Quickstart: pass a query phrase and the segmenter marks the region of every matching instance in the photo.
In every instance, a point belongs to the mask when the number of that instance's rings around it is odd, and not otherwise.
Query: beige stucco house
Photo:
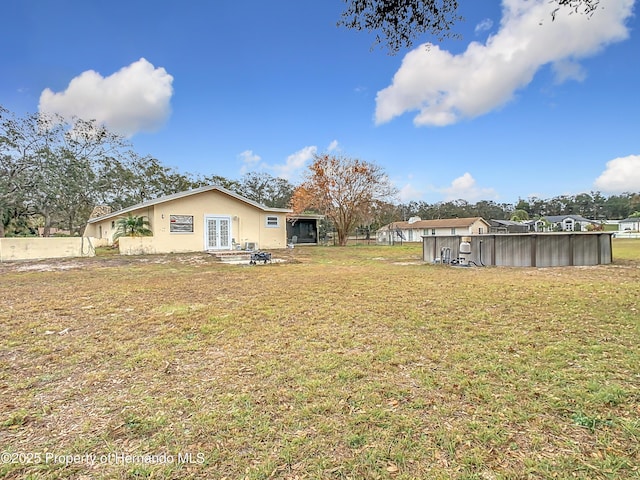
[[[457,218],[445,219],[423,220],[418,217],[412,217],[407,221],[394,222],[378,229],[376,234],[377,238],[377,243],[386,244],[401,242],[422,242],[422,236],[439,235],[466,235],[485,234],[489,233],[490,224],[481,217]]]
[[[129,214],[146,217],[149,221],[153,235],[149,237],[120,237],[119,244],[121,254],[165,253],[204,251],[219,251],[239,249],[268,249],[287,248],[286,214],[292,211],[287,209],[267,207],[218,186],[206,186],[200,188],[161,197],[138,204],[116,212],[104,214],[89,220],[84,235],[99,238],[108,243],[112,241],[117,228],[117,220]]]

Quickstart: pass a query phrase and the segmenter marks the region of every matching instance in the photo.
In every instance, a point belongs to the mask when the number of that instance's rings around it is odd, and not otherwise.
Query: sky
[[[0,63],[0,105],[19,116],[39,112],[96,120],[128,138],[137,153],[154,157],[179,172],[239,179],[247,172],[265,172],[299,184],[314,155],[326,153],[380,164],[398,191],[398,200],[432,203],[462,199],[474,204],[481,200],[513,204],[533,196],[544,199],[599,190],[604,196],[640,191],[640,29],[635,0],[603,0],[591,17],[561,10],[552,18],[553,5],[547,0],[462,0],[459,12],[465,19],[454,27],[460,38],[440,40],[426,34],[414,44],[392,56],[385,47],[374,45],[375,34],[337,27],[345,0],[183,0],[112,0],[108,3],[83,0],[3,0]]]

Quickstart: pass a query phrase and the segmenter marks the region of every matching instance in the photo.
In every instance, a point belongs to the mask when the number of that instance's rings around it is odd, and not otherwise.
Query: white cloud
[[[238,157],[242,163],[240,171],[242,175],[248,172],[257,168],[262,158],[258,155],[254,154],[252,150],[245,150],[238,155]]]
[[[498,33],[489,37],[485,44],[471,42],[464,53],[454,55],[434,45],[427,47],[422,45],[405,55],[400,68],[395,74],[391,85],[377,93],[375,119],[377,124],[385,123],[409,111],[418,111],[413,123],[419,126],[425,125],[442,126],[455,123],[463,119],[476,117],[503,105],[513,97],[515,92],[529,84],[537,70],[548,64],[555,65],[558,79],[583,78],[585,73],[575,67],[575,60],[596,54],[608,44],[626,39],[629,33],[624,21],[632,14],[634,0],[602,0],[594,15],[569,14],[567,9],[557,12],[555,21],[550,20],[552,5],[546,0],[503,0],[503,16]]]
[[[252,150],[245,150],[238,155],[242,162],[248,164],[256,164],[260,162],[261,158],[259,155],[254,154]]]
[[[404,187],[399,188],[398,195],[400,201],[404,203],[412,201],[419,201],[423,197],[424,191],[421,190],[413,186],[413,185],[409,183],[402,186]]]
[[[490,30],[493,26],[493,22],[491,19],[487,18],[488,19],[484,19],[479,23],[478,23],[473,31],[477,34]]]
[[[284,163],[278,164],[270,164],[263,162],[261,157],[257,155],[251,150],[245,150],[237,156],[242,164],[240,171],[242,175],[253,170],[267,170],[273,172],[274,175],[289,180],[299,174],[302,169],[306,167],[307,162],[312,159],[318,151],[318,146],[307,146],[288,156]],[[340,151],[339,141],[333,140],[328,145],[326,151],[329,152]]]
[[[305,167],[307,162],[314,157],[317,152],[317,146],[308,146],[288,156],[285,163],[271,166],[269,168],[275,172],[277,176],[288,180],[294,177],[301,169]]]
[[[636,192],[640,191],[640,155],[630,155],[625,157],[620,157],[607,162],[605,171],[595,180],[594,184],[595,188],[607,193],[617,194],[625,192]]]
[[[242,165],[239,173],[244,174],[250,171],[262,170],[271,172],[275,176],[285,179],[290,180],[300,174],[301,170],[305,168],[309,160],[313,159],[318,150],[318,146],[307,146],[289,155],[286,159],[284,163],[276,164],[271,164],[264,162],[260,156],[256,154],[251,150],[245,150],[236,157],[241,161]],[[339,150],[339,145],[337,140],[333,140],[327,148],[327,152]]]
[[[141,131],[154,131],[161,127],[170,115],[170,102],[173,92],[172,84],[173,78],[164,68],[157,68],[145,59],[141,59],[106,77],[92,70],[86,71],[71,80],[65,91],[55,93],[48,88],[41,93],[39,105],[40,112],[58,114],[68,120],[75,116],[84,120],[95,120],[106,125],[110,130],[129,137]]]
[[[462,199],[472,203],[482,200],[489,200],[497,198],[497,195],[494,189],[490,188],[481,188],[476,185],[476,180],[472,177],[470,173],[466,172],[461,176],[453,180],[450,186],[440,190],[445,196],[445,201],[449,201],[453,200]]]
[[[583,81],[586,77],[586,71],[579,63],[569,60],[561,60],[553,64],[553,68],[556,83],[560,84],[567,80]]]

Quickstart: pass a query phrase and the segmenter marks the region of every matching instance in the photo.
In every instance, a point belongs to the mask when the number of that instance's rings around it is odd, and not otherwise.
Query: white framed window
[[[194,233],[194,224],[192,215],[170,215],[170,233]]]
[[[278,228],[280,225],[280,220],[278,216],[266,216],[266,227],[271,228]]]

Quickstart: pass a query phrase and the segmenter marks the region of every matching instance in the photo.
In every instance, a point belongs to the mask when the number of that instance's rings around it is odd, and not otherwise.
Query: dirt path
[[[108,268],[119,267],[127,265],[150,264],[160,264],[177,263],[195,265],[205,265],[217,262],[214,258],[205,253],[197,252],[199,253],[134,256],[119,256],[121,255],[88,257],[33,260],[6,262],[0,263],[0,273],[10,272],[53,271],[75,269],[98,268]]]

